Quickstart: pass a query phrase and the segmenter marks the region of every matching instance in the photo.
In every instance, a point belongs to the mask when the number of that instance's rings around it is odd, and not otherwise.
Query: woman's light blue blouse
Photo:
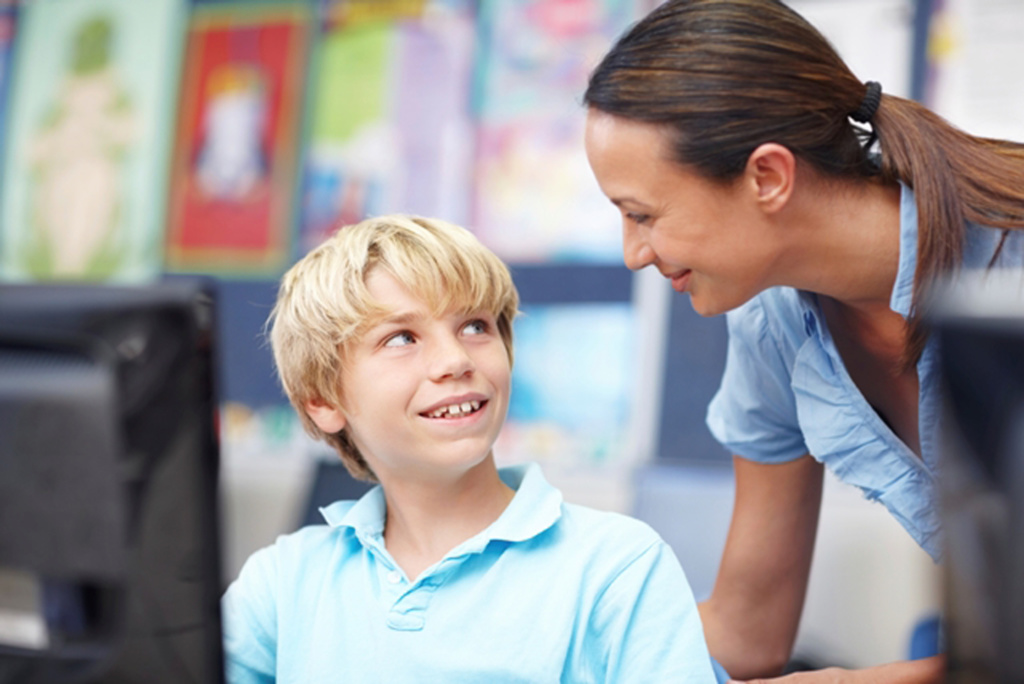
[[[501,478],[517,492],[507,509],[488,529],[461,544],[411,582],[399,568],[384,546],[385,499],[379,486],[357,501],[337,502],[321,510],[328,524],[307,527],[252,555],[222,600],[229,683],[409,682],[478,683],[716,682],[694,598],[678,561],[666,543],[647,525],[633,518],[565,503],[535,465],[501,469]]]
[[[764,463],[787,462],[809,453],[828,467],[840,480],[859,487],[868,499],[880,501],[934,560],[940,560],[941,545],[935,486],[937,422],[939,418],[937,349],[934,340],[928,342],[917,365],[919,384],[919,427],[922,455],[919,459],[895,434],[869,404],[849,376],[827,328],[815,294],[781,287],[767,290],[727,315],[729,335],[726,364],[721,384],[708,409],[707,425],[716,439],[738,456]],[[913,192],[904,185],[901,192],[899,265],[889,307],[906,318],[910,311],[917,254],[917,213]],[[969,225],[961,272],[988,268],[1002,236],[1002,231]],[[1011,231],[993,268],[1014,269],[1024,275],[1024,231]]]

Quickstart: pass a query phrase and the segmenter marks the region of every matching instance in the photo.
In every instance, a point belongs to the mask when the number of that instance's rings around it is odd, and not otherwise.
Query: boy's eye
[[[384,345],[386,347],[392,347],[403,346],[414,343],[414,339],[411,333],[407,331],[401,331],[390,336],[385,340]]]
[[[479,319],[475,319],[463,325],[463,334],[474,335],[485,334],[489,329],[489,325],[485,320]]]

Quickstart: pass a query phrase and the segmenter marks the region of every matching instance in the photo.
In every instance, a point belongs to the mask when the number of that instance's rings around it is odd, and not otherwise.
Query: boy
[[[595,682],[715,682],[692,592],[672,551],[647,525],[628,517],[567,504],[534,465],[497,470],[492,452],[509,404],[513,322],[519,299],[506,266],[464,229],[436,220],[391,215],[345,227],[285,274],[271,319],[271,343],[283,386],[308,431],[334,446],[352,475],[380,483],[358,501],[340,501],[321,509],[328,525],[306,527],[253,554],[224,597],[225,644],[230,682]]]

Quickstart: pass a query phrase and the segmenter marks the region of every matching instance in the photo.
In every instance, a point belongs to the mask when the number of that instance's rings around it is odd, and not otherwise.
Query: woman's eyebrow
[[[617,207],[621,207],[625,203],[630,203],[645,207],[649,205],[631,196],[624,196],[626,197],[609,198],[612,204]]]

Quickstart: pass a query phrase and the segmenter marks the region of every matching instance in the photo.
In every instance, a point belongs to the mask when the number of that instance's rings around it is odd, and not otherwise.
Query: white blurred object
[[[1019,68],[1024,61],[1024,40],[1020,37],[1024,24],[1024,3],[1019,0],[946,0],[932,18],[929,35],[928,53],[930,77],[926,90],[925,103],[945,118],[974,135],[1024,141],[1024,90]]]
[[[785,3],[802,15],[829,40],[856,76],[863,81],[880,81],[884,92],[902,97],[909,97],[913,43],[914,0],[789,0]]]

